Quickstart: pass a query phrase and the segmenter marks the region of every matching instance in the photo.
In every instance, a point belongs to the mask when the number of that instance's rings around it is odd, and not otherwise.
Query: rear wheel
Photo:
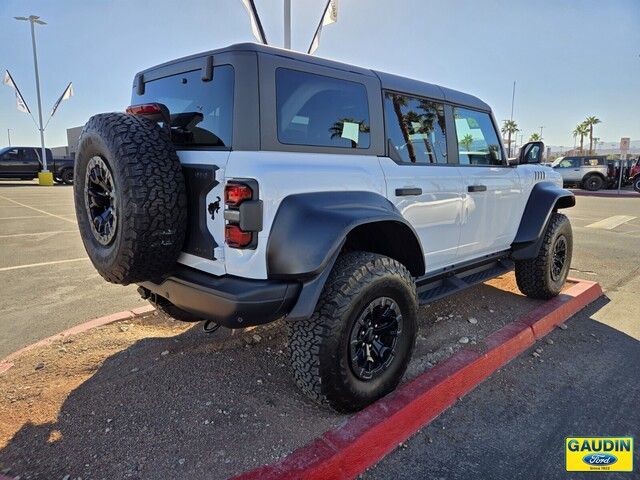
[[[596,191],[601,189],[604,185],[604,180],[601,176],[596,174],[591,174],[593,175],[588,175],[583,179],[582,184],[583,188],[589,191]]]
[[[289,322],[289,347],[295,380],[299,387],[313,400],[330,406],[339,412],[350,412],[359,410],[394,390],[404,374],[412,353],[416,333],[417,305],[415,285],[407,269],[397,261],[380,255],[364,252],[352,252],[339,257],[310,320]]]
[[[515,271],[518,288],[526,295],[532,298],[549,299],[559,294],[567,278],[572,258],[572,231],[569,219],[564,215],[554,212],[549,223],[538,256],[532,259],[515,261]]]
[[[640,176],[637,176],[632,182],[633,187],[635,191],[640,193]]]

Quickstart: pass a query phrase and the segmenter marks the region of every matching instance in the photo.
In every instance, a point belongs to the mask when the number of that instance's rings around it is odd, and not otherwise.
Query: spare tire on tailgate
[[[166,132],[151,120],[122,113],[106,113],[93,116],[86,124],[81,134],[76,158],[74,180],[74,199],[78,225],[85,248],[96,269],[109,282],[125,285],[150,280],[158,281],[173,268],[184,243],[187,224],[187,203],[185,183],[177,154]]]

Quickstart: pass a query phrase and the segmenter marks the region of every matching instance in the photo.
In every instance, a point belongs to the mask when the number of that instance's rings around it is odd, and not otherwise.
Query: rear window
[[[232,136],[234,71],[230,64],[214,67],[213,79],[209,81],[201,81],[202,73],[200,69],[161,78],[145,83],[145,93],[140,96],[134,91],[132,104],[161,103],[168,108],[171,115],[172,139],[176,145],[193,146],[232,147]]]
[[[287,69],[279,68],[276,72],[277,130],[279,143],[299,145],[351,148],[370,148],[370,122],[366,88],[363,84],[335,78]]]

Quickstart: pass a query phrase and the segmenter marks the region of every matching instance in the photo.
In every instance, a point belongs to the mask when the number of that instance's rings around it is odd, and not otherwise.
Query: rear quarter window
[[[139,95],[134,91],[132,103],[162,103],[168,108],[171,115],[172,142],[180,146],[232,147],[234,76],[234,68],[228,64],[214,67],[212,80],[203,82],[201,69],[160,78],[146,83],[144,95]]]
[[[278,142],[285,144],[347,148],[370,148],[370,119],[366,88],[363,84],[336,78],[283,68],[277,68],[276,73],[276,105]]]

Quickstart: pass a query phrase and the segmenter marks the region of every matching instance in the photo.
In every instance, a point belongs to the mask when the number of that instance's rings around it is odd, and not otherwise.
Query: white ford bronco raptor
[[[518,159],[507,159],[490,107],[474,96],[424,82],[261,45],[239,44],[165,63],[135,75],[131,105],[126,112],[93,115],[82,131],[75,165],[74,192],[78,225],[89,257],[105,280],[125,285],[136,282],[143,297],[178,320],[207,320],[229,328],[244,328],[284,318],[288,325],[288,345],[296,384],[310,397],[341,412],[358,410],[393,390],[403,377],[416,337],[417,307],[514,269],[518,286],[527,296],[545,299],[558,295],[567,277],[572,255],[572,230],[568,219],[557,210],[575,205],[574,194],[562,188],[562,177],[540,163],[544,147],[539,141],[523,145]]]

